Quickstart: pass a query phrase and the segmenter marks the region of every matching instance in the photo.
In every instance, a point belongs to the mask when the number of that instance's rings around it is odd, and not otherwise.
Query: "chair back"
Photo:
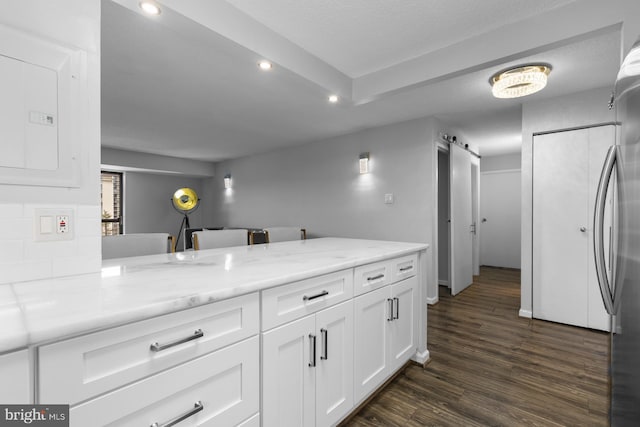
[[[196,231],[192,233],[193,247],[196,250],[219,248],[237,246],[243,246],[247,245],[248,239],[248,231],[245,229],[224,229],[222,230],[208,230]]]
[[[106,236],[102,236],[102,259],[107,259],[168,253],[175,251],[175,238],[167,233],[133,233],[120,235]]]
[[[272,243],[285,241],[300,240],[306,240],[306,229],[298,227],[270,227],[264,229],[265,233],[265,239],[267,243]]]

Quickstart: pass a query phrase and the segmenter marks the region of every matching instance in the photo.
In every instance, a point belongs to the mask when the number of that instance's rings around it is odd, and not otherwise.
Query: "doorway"
[[[479,213],[479,157],[475,156],[469,151],[457,145],[449,144],[438,144],[437,174],[438,178],[437,200],[438,270],[438,294],[441,286],[446,286],[450,294],[455,295],[463,290],[473,282],[473,274],[477,275],[479,271],[479,239],[476,232]]]

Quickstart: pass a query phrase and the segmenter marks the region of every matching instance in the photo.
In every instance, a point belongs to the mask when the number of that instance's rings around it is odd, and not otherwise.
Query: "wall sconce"
[[[359,159],[359,173],[361,174],[365,174],[369,172],[369,152],[365,152],[360,154]]]
[[[232,187],[231,175],[230,174],[226,174],[224,178],[224,188],[227,189],[231,189]]]

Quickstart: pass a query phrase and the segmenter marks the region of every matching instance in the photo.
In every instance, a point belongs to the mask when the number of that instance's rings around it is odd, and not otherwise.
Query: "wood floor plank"
[[[346,422],[344,426],[510,426],[608,426],[608,363],[609,337],[606,333],[533,319],[519,318],[520,298],[520,270],[483,267],[471,286],[455,297],[451,297],[446,288],[440,288],[440,303],[428,307],[428,347],[432,361],[424,368],[412,364],[356,415]]]

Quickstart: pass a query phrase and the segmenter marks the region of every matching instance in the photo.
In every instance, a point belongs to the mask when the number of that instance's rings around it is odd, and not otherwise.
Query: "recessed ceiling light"
[[[260,69],[267,71],[267,70],[271,70],[273,66],[272,65],[270,62],[263,60],[264,61],[260,61],[259,64],[258,63]]]
[[[142,1],[139,3],[139,7],[147,14],[152,15],[158,15],[162,12],[158,4],[153,1],[147,0],[146,1]]]
[[[328,101],[331,103],[337,103],[339,99],[339,97],[337,95],[333,94],[328,97]]]

